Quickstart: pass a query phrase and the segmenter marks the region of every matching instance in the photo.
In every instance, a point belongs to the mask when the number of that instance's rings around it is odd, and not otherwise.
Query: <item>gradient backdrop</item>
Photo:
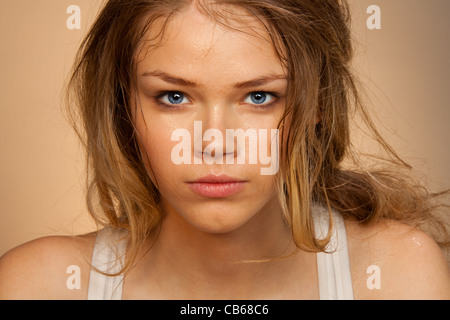
[[[85,209],[83,191],[83,155],[73,132],[61,113],[63,85],[78,46],[94,19],[102,1],[95,0],[0,0],[0,255],[20,244],[39,237],[50,235],[86,233],[95,229]],[[357,57],[354,65],[367,87],[371,101],[371,109],[387,139],[405,159],[415,166],[421,179],[433,189],[450,188],[449,150],[450,122],[450,38],[448,32],[450,28],[450,0],[352,0],[354,36],[357,41]],[[371,4],[381,7],[381,30],[369,30],[365,24],[369,16],[365,11]],[[69,30],[65,24],[70,15],[66,11],[70,5],[78,5],[81,10],[81,30]],[[371,144],[364,138],[355,137],[355,142],[370,150]]]

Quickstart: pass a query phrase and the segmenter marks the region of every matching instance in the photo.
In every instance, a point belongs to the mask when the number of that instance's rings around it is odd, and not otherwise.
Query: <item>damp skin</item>
[[[276,225],[285,232],[281,211],[276,197],[275,184],[278,162],[270,158],[272,130],[277,129],[284,110],[287,85],[286,72],[262,26],[256,19],[250,23],[233,25],[238,31],[221,26],[190,7],[186,12],[172,18],[166,29],[165,37],[159,46],[149,47],[141,51],[146,53],[139,58],[138,73],[139,109],[133,107],[133,115],[146,161],[147,170],[161,194],[163,206],[170,222],[171,217],[182,217],[181,221],[202,232],[215,233],[228,233],[239,229],[248,223],[257,221],[261,228],[267,223]],[[238,161],[236,143],[234,150],[226,150],[227,130],[247,132],[251,129],[266,133],[266,157],[260,162],[259,152],[256,164],[249,162],[249,142],[245,147],[246,161]],[[190,135],[189,145],[191,161],[173,161],[173,151],[182,140],[172,141],[172,134],[182,130]],[[224,176],[246,184],[215,186],[209,185],[193,189],[191,184],[200,178],[211,176]],[[209,129],[221,133],[223,141],[214,137],[199,139]],[[224,161],[203,161],[220,150],[224,153]],[[194,134],[194,123],[202,123],[201,134]],[[189,158],[179,147],[176,156]],[[251,219],[258,216],[270,216],[268,220]],[[153,38],[152,30],[158,30],[156,26],[150,29],[149,39]],[[220,198],[204,196],[215,192]],[[226,161],[229,156],[234,157],[234,164]],[[270,175],[261,174],[263,169],[269,170]]]

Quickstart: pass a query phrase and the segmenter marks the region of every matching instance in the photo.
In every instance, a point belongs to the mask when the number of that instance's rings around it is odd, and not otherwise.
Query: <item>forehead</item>
[[[194,6],[190,5],[177,13],[167,21],[162,19],[156,20],[150,27],[142,42],[142,48],[138,60],[138,73],[164,69],[168,73],[201,80],[200,77],[216,78],[220,76],[222,81],[231,80],[236,83],[236,78],[247,78],[251,75],[264,73],[277,74],[284,74],[285,70],[275,51],[271,38],[265,27],[260,21],[243,10],[236,7],[226,9],[226,16],[217,20],[201,11]]]

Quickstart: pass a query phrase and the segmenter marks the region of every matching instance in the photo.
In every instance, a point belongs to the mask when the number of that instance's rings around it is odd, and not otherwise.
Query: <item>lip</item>
[[[243,180],[230,177],[226,175],[221,175],[217,176],[213,175],[209,175],[192,182],[188,182],[190,189],[197,194],[205,197],[212,198],[224,198],[229,197],[238,193],[243,190],[248,181]]]

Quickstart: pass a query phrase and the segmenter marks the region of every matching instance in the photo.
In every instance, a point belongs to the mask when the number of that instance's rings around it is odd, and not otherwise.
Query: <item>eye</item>
[[[159,98],[164,104],[173,105],[178,105],[187,103],[191,102],[189,100],[183,93],[179,92],[169,92],[160,96]]]
[[[263,105],[267,105],[274,101],[276,97],[272,94],[265,92],[254,92],[250,94],[249,94],[245,100],[244,99],[244,103],[249,104],[258,105],[262,106]]]

